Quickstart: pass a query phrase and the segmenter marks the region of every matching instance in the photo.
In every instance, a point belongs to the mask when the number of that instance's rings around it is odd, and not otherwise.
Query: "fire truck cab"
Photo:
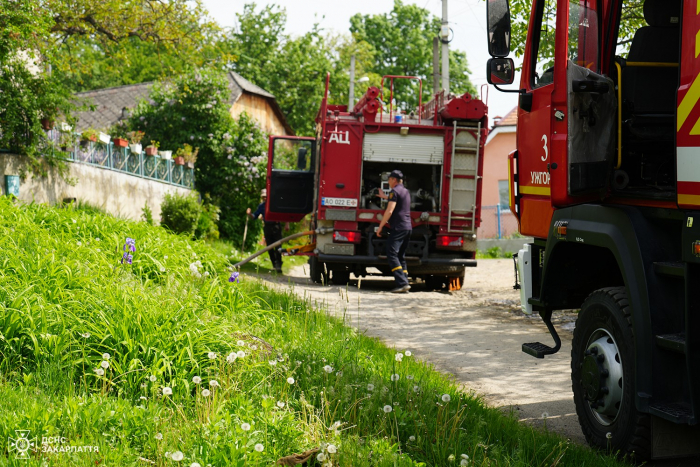
[[[528,28],[519,89],[510,91],[519,93],[517,148],[509,157],[511,210],[519,220],[520,233],[536,238],[518,253],[523,311],[539,313],[554,337],[555,347],[537,343],[523,344],[523,351],[540,358],[557,352],[562,345],[551,322],[552,310],[580,309],[574,333],[571,355],[572,384],[578,419],[589,444],[632,456],[638,460],[700,453],[700,297],[696,289],[700,284],[700,38],[700,1],[692,0],[533,0],[529,23],[518,21],[518,26]],[[513,82],[515,67],[510,57],[511,30],[509,0],[487,0],[489,62],[487,79],[497,87]]]
[[[483,102],[466,94],[459,96],[439,94],[425,106],[422,102],[422,82],[417,77],[385,76],[380,88],[370,87],[353,109],[328,103],[329,76],[316,120],[317,134],[315,138],[270,136],[267,179],[268,201],[265,219],[297,222],[309,216],[314,235],[310,255],[310,277],[315,282],[331,280],[335,284],[346,284],[352,272],[359,277],[368,274],[367,269],[373,267],[385,275],[390,275],[384,250],[386,237],[377,237],[376,229],[384,213],[386,202],[378,196],[378,189],[388,193],[388,174],[398,168],[404,173],[404,184],[411,194],[412,235],[406,254],[409,276],[423,279],[431,288],[460,287],[466,267],[476,266],[476,230],[480,223],[482,156],[487,127],[487,109]],[[398,111],[393,99],[398,82],[413,82],[418,89],[415,107],[403,106],[403,112]]]

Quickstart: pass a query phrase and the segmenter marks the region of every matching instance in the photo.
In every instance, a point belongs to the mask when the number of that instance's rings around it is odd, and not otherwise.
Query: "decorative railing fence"
[[[194,169],[175,164],[172,159],[165,159],[158,156],[147,156],[144,152],[134,153],[128,148],[117,147],[111,142],[107,144],[100,142],[85,142],[77,143],[74,147],[60,148],[60,141],[61,133],[56,129],[46,131],[49,142],[45,150],[54,153],[60,151],[62,156],[67,160],[80,163],[88,164],[106,169],[127,173],[135,176],[189,188],[194,188]]]

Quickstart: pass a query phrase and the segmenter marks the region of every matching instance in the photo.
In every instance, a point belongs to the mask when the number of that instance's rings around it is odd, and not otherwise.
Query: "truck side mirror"
[[[307,151],[308,151],[306,147],[302,147],[298,149],[297,162],[297,170],[306,170],[307,160]]]
[[[510,52],[511,26],[509,6],[508,0],[487,0],[487,16],[488,38],[488,48],[489,54],[493,57],[503,58],[508,56]]]
[[[496,85],[505,85],[512,84],[514,80],[514,61],[510,58],[490,58],[487,63],[487,80],[489,84]]]

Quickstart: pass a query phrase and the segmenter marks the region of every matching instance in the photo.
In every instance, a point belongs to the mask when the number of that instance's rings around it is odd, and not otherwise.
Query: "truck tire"
[[[336,270],[332,270],[331,279],[334,285],[347,285],[350,279],[350,271],[339,270],[335,269]]]
[[[309,256],[309,264],[310,278],[313,283],[322,283],[327,284],[327,275],[324,271],[324,267],[323,263],[319,262],[317,257],[313,256]]]
[[[577,320],[572,343],[572,384],[577,415],[585,438],[591,446],[633,457],[634,461],[641,461],[650,458],[650,416],[639,412],[635,405],[635,342],[631,319],[631,311],[624,287],[612,287],[596,290],[587,297],[583,304]]]

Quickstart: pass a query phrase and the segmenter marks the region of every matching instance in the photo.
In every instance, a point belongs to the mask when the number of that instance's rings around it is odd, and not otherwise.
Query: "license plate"
[[[357,207],[358,203],[358,199],[338,198],[323,197],[320,203],[324,206],[345,207]]]

